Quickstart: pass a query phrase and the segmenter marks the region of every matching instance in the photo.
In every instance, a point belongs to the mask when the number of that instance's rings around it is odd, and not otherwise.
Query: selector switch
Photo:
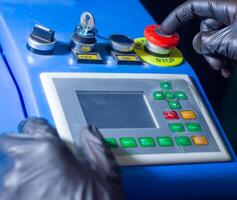
[[[53,53],[56,41],[54,37],[55,32],[54,31],[42,26],[37,24],[38,25],[35,25],[29,37],[26,45],[28,50],[34,53],[42,55],[49,55]]]
[[[151,26],[147,26],[144,32],[144,35],[147,40],[146,47],[149,52],[149,53],[157,55],[168,55],[173,47],[175,47],[179,44],[180,38],[180,36],[176,33],[172,35],[167,35],[162,32],[159,25],[149,25]]]

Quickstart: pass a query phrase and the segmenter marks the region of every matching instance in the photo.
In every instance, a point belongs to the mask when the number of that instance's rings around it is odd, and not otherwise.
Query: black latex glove
[[[80,150],[81,157],[77,158],[71,152],[65,144],[59,138],[55,129],[49,125],[46,120],[37,118],[32,118],[21,123],[20,130],[21,134],[5,134],[0,136],[0,147],[13,163],[4,177],[4,187],[0,194],[0,200],[113,200],[117,200],[122,199],[121,182],[118,171],[118,167],[111,152],[104,143],[102,137],[96,128],[90,127],[84,128],[80,134],[82,137],[82,144]]]
[[[237,0],[189,0],[178,7],[165,19],[161,25],[163,32],[167,34],[172,34],[177,31],[180,26],[186,24],[194,19],[198,17],[202,20],[200,28],[200,32],[196,36],[193,41],[193,46],[196,51],[204,56],[204,57],[213,69],[220,70],[223,76],[227,78],[232,74],[233,68],[236,64],[237,58]],[[191,29],[192,24],[189,24]]]

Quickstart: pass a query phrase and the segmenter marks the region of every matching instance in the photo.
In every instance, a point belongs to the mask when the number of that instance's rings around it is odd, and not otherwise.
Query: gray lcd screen
[[[155,128],[156,126],[146,103],[144,94],[141,92],[102,92],[98,91],[94,92],[90,91],[77,91],[77,95],[83,112],[86,120],[88,124],[92,124],[98,128],[104,129],[115,128]]]

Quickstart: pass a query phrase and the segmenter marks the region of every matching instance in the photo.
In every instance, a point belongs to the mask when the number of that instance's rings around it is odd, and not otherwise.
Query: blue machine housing
[[[17,131],[17,126],[20,120],[23,120],[25,116],[24,111],[22,106],[21,95],[22,94],[18,93],[18,89],[13,80],[10,73],[9,72],[8,67],[5,62],[2,56],[0,56],[0,82],[1,80],[0,89],[1,96],[0,101],[0,108],[1,112],[0,121],[0,133],[5,132]]]
[[[187,74],[192,78],[225,143],[232,157],[231,162],[187,164],[154,166],[125,167],[121,168],[126,199],[237,199],[236,182],[237,184],[237,166],[236,157],[205,94],[199,81],[191,66],[185,61],[178,67],[163,68],[150,65],[132,66],[134,65],[77,64],[67,46],[70,42],[71,36],[74,29],[80,19],[80,14],[84,11],[88,11],[94,14],[96,21],[96,26],[99,35],[108,38],[108,36],[114,33],[126,34],[133,38],[142,37],[144,28],[148,25],[155,23],[138,0],[121,1],[119,0],[101,1],[97,0],[56,0],[52,1],[48,0],[9,0],[0,2],[0,43],[2,47],[2,55],[5,60],[5,64],[1,64],[1,68],[10,69],[10,73],[3,75],[6,76],[12,75],[12,83],[9,87],[16,93],[11,95],[15,102],[18,102],[17,106],[9,107],[8,112],[14,113],[15,121],[23,117],[24,109],[27,116],[37,116],[46,117],[52,124],[53,121],[40,80],[39,75],[42,72],[87,72],[132,73],[151,73],[174,74]],[[56,31],[57,44],[55,54],[50,56],[45,56],[33,54],[26,49],[26,42],[34,24],[40,24],[50,28]],[[16,129],[15,124],[9,119],[9,126],[12,125],[12,130]],[[97,42],[107,42],[101,37]],[[2,94],[10,94],[5,89]],[[6,128],[1,123],[0,129]],[[0,77],[2,82],[7,79]],[[8,113],[5,109],[3,114]],[[9,98],[3,99],[7,102]],[[19,95],[16,88],[19,88]]]

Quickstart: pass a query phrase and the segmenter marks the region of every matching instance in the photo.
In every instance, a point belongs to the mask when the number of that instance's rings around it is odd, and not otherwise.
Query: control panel
[[[57,128],[61,137],[70,144],[74,144],[79,147],[80,145],[80,136],[78,135],[83,126],[91,124],[99,128],[109,146],[110,146],[119,164],[124,165],[164,164],[176,163],[226,161],[231,159],[221,138],[206,109],[197,91],[190,78],[185,75],[167,75],[159,74],[155,75],[143,74],[114,74],[102,73],[98,74],[90,73],[42,73],[41,78],[51,111],[55,120]]]
[[[92,124],[100,130],[120,165],[137,165],[183,163],[227,161],[231,158],[192,81],[190,77],[180,74],[170,75],[166,74],[148,75],[129,74],[91,73],[44,73],[40,75],[45,94],[56,125],[61,137],[70,147],[73,151],[80,146],[80,138],[78,134],[85,125]],[[106,42],[101,43],[97,41],[98,36],[94,17],[90,12],[82,12],[80,19],[80,23],[76,26],[71,38],[70,48],[76,62],[81,65],[85,64],[126,65],[136,66],[149,64],[166,67],[179,66],[183,61],[182,53],[176,48],[180,40],[179,34],[166,35],[162,32],[159,25],[148,25],[144,31],[144,38],[133,39],[126,35],[120,34],[111,34]],[[27,42],[27,49],[36,54],[44,55],[53,54],[55,45],[54,31],[36,24]],[[40,41],[41,45],[34,45]]]
[[[182,38],[177,34],[165,35],[143,6],[140,1],[132,0],[121,3],[121,0],[112,0],[102,4],[99,0],[41,1],[24,0],[18,3],[14,0],[0,2],[0,40],[3,66],[8,77],[13,81],[3,91],[15,91],[8,99],[4,92],[0,101],[6,102],[3,112],[3,125],[7,113],[14,113],[8,117],[16,116],[15,125],[22,117],[36,116],[45,118],[56,127],[62,140],[74,151],[80,146],[80,131],[83,125],[92,124],[98,127],[119,163],[123,182],[125,199],[189,199],[203,199],[205,190],[205,199],[236,199],[236,189],[234,180],[237,176],[236,169],[236,157],[207,98],[200,82],[192,67],[184,58],[177,45]],[[18,104],[9,107],[9,99]],[[0,129],[9,129],[1,124]],[[23,110],[17,115],[20,106]]]
[[[71,42],[68,47],[71,51],[77,63],[82,64],[103,64],[134,65],[142,65],[146,63],[164,67],[179,66],[183,61],[183,57],[181,52],[176,47],[179,43],[180,39],[179,35],[176,33],[172,35],[165,35],[161,30],[159,25],[150,25],[145,28],[144,33],[144,38],[133,39],[126,35],[120,34],[112,34],[107,38],[102,38],[106,41],[100,42],[96,41],[99,36],[97,32],[94,16],[89,12],[83,12],[80,17],[80,23],[75,28],[71,38]],[[28,39],[26,46],[28,50],[35,54],[44,55],[48,55],[53,54],[55,50],[56,40],[54,36],[55,35],[55,31],[36,23]]]

